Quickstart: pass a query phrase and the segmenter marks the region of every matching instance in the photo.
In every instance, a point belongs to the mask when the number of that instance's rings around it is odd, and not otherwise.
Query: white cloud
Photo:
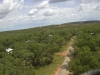
[[[93,3],[87,3],[89,4],[82,3],[80,6],[78,11],[90,11],[95,9],[96,7],[97,6]]]
[[[17,0],[3,0],[1,4],[0,2],[0,19],[6,17],[8,13],[9,13],[13,10],[17,9],[21,9],[23,5],[24,1],[25,0],[19,0],[21,1]]]
[[[87,9],[87,5],[83,4],[82,3],[78,11],[86,10]]]
[[[39,4],[34,6],[33,9],[32,8],[29,12],[30,15],[36,15],[37,16],[36,14],[40,15],[38,16],[43,15],[48,16],[55,14],[54,13],[53,9],[51,9],[49,4],[48,1],[42,1],[44,2],[40,3]]]
[[[78,0],[81,1],[77,3],[76,0],[72,1],[73,0],[32,0],[35,1],[43,1],[40,3],[41,2],[36,2],[32,4],[30,2],[30,5],[26,3],[23,6],[24,0],[4,0],[0,5],[0,25],[4,25],[2,26],[0,26],[0,30],[5,30],[3,29],[7,30],[8,28],[11,29],[11,28],[13,29],[17,29],[31,27],[35,27],[41,25],[42,25],[59,24],[69,22],[84,20],[97,19],[99,19],[100,15],[98,15],[100,11],[99,8],[100,10],[100,3],[92,2],[92,0],[82,0],[84,1]],[[58,3],[58,2],[62,2],[63,3]],[[66,6],[65,4],[67,4],[67,8]],[[23,8],[23,9],[20,8],[24,7]],[[96,11],[97,9],[99,11]],[[94,10],[95,8],[96,10]],[[77,11],[78,10],[80,11]]]
[[[49,0],[49,3],[56,3],[61,2],[70,1],[68,0]]]
[[[98,10],[100,10],[100,3],[98,3],[95,9]]]
[[[66,3],[71,5],[76,4],[76,1],[72,0],[74,1],[70,0],[72,1],[68,0],[70,1],[66,1]]]
[[[40,3],[39,4],[34,6],[33,9],[32,8],[29,12],[29,15],[34,15],[41,11],[41,15],[45,10],[44,9],[47,8],[49,8],[49,4],[48,1],[42,1],[44,2]],[[44,11],[42,11],[40,10],[44,10]]]
[[[34,2],[45,1],[43,0],[31,0]]]
[[[30,11],[28,12],[33,14],[28,17],[28,21],[32,22],[33,24],[34,22],[41,25],[43,24],[41,23],[46,24],[44,23],[51,24],[62,23],[66,22],[70,22],[74,21],[83,20],[87,19],[89,16],[89,12],[93,10],[95,8],[95,4],[88,4],[82,3],[80,7],[82,8],[82,11],[81,12],[77,12],[77,10],[79,6],[75,7],[76,8],[71,8],[69,7],[65,8],[54,6],[53,5],[48,3],[48,1],[43,1],[43,2],[38,4],[38,5],[33,6],[33,9]],[[70,2],[69,0],[68,2]]]
[[[48,1],[43,1],[43,2],[35,6],[35,8],[39,9],[43,9],[44,8],[49,7],[49,5]]]
[[[55,11],[54,10],[49,8],[50,9],[46,9],[44,13],[45,16],[51,16],[55,14]]]
[[[81,0],[82,3],[89,3],[94,1],[96,0]]]
[[[69,0],[31,0],[34,2],[40,2],[45,1],[49,1],[49,3],[56,3],[60,2],[71,1]]]
[[[1,18],[0,23],[4,21],[2,20]]]
[[[37,13],[38,11],[38,9],[32,9],[31,11],[30,9],[29,15],[33,15]]]

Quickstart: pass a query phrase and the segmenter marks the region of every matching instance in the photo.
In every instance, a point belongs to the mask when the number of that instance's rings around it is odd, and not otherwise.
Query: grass
[[[54,59],[53,61],[50,65],[36,69],[35,70],[35,75],[54,75],[54,74],[58,67],[60,67],[63,62],[65,58],[64,57],[60,55],[55,54],[53,55]],[[60,49],[59,53],[62,52],[64,52],[72,42],[71,39],[67,44]]]
[[[67,49],[70,44],[71,46],[72,40],[71,40],[67,43],[65,44],[67,45],[65,45],[61,48],[59,52],[63,52]]]
[[[35,74],[38,75],[53,75],[55,73],[53,72],[57,70],[57,69],[62,63],[64,59],[64,57],[60,55],[54,55],[54,59],[52,63],[50,65],[36,69],[35,70]]]

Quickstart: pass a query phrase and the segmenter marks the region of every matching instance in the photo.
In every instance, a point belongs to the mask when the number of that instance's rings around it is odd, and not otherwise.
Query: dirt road
[[[67,45],[69,45],[66,50],[67,51],[65,51],[61,53],[56,53],[63,56],[65,57],[65,58],[64,62],[62,64],[57,70],[54,75],[68,75],[69,73],[68,69],[67,71],[68,63],[70,60],[71,59],[67,56],[70,54],[70,50],[74,50],[74,48],[72,46],[73,43],[75,38],[77,37],[73,37],[71,40],[71,42]],[[73,38],[74,38],[74,39],[73,40]]]
[[[67,54],[66,53],[65,59],[61,67],[60,66],[61,69],[58,75],[68,75],[67,66],[68,68],[68,63],[70,60],[70,58],[66,55],[70,54],[70,52],[68,52],[74,48],[70,45],[67,50]]]
[[[68,63],[70,60],[70,58],[68,57],[66,57],[64,62],[63,63],[61,67],[61,71],[60,71],[59,75],[66,75],[66,71],[67,73],[66,68],[68,67]]]

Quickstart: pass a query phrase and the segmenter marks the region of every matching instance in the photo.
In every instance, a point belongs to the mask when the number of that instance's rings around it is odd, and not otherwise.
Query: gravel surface
[[[68,48],[68,53],[67,53],[64,61],[61,67],[60,66],[61,69],[59,75],[68,75],[68,69],[67,71],[68,63],[70,60],[70,59],[67,55],[71,53],[69,51],[74,49],[72,48],[74,47],[70,46]]]

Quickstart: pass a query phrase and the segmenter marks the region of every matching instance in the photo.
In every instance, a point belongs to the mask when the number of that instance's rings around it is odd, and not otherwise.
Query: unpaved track
[[[61,66],[58,66],[60,67],[56,70],[54,75],[68,75],[69,73],[68,69],[67,71],[68,63],[70,60],[70,59],[67,55],[71,53],[68,51],[73,50],[75,49],[71,46],[73,43],[74,39],[72,39],[76,37],[74,37],[71,39],[71,43],[69,43],[69,45],[66,50],[67,51],[65,51],[61,53],[56,53],[65,57],[65,59]]]
[[[62,65],[60,73],[57,75],[66,75],[67,72],[66,69],[68,67],[68,63],[70,60],[70,58],[68,57],[66,57],[65,60]]]
[[[70,60],[71,59],[67,56],[69,54],[69,50],[72,50],[74,48],[70,45],[67,50],[67,54],[66,53],[65,59],[61,67],[61,69],[58,75],[68,75],[67,66],[68,68],[68,63]]]

